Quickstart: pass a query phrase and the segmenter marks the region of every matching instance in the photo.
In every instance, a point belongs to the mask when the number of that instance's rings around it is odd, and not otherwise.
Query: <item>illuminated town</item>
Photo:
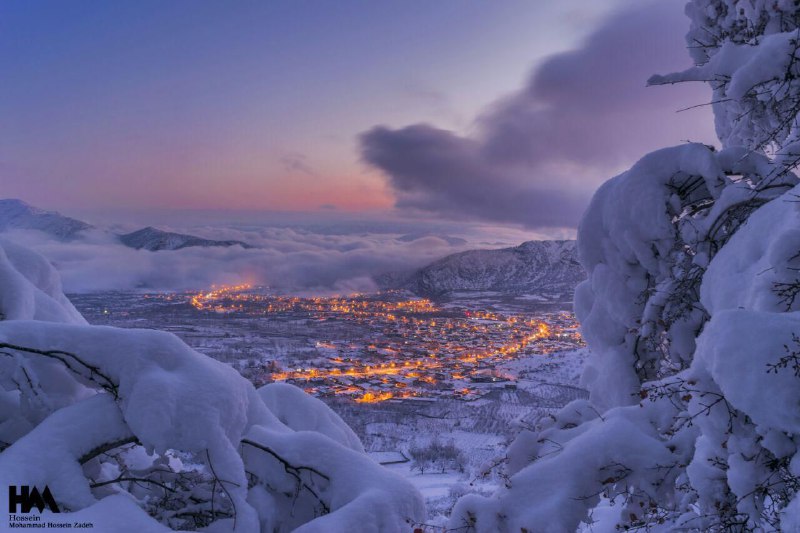
[[[235,285],[188,292],[121,291],[77,294],[69,296],[90,323],[128,328],[150,328],[173,333],[197,351],[232,367],[257,387],[289,383],[306,390],[330,407],[355,433],[374,460],[414,480],[419,479],[411,467],[410,450],[428,445],[432,439],[454,444],[464,455],[464,473],[426,474],[420,477],[437,476],[425,498],[431,512],[448,513],[454,503],[449,487],[464,484],[482,492],[504,482],[497,472],[486,466],[500,464],[512,439],[569,403],[589,396],[578,380],[588,353],[581,340],[569,301],[544,302],[529,296],[482,291],[425,299],[401,290],[333,297],[285,295],[266,287]]]
[[[362,403],[410,401],[429,401],[441,398],[476,400],[494,388],[515,388],[515,377],[499,368],[502,364],[520,358],[572,349],[582,345],[573,316],[563,311],[531,315],[469,310],[458,306],[444,306],[400,292],[391,292],[343,297],[301,297],[270,294],[266,289],[247,285],[217,287],[187,296],[191,305],[197,312],[252,317],[268,317],[285,320],[344,321],[369,328],[366,338],[344,338],[318,339],[314,345],[317,355],[308,363],[296,366],[276,363],[248,377],[258,384],[273,381],[284,381],[294,384],[319,397],[340,396]]]

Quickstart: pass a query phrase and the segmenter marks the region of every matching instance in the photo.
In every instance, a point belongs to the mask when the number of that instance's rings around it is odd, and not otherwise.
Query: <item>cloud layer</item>
[[[378,126],[360,135],[362,159],[386,174],[400,208],[415,209],[446,216],[516,223],[529,227],[574,227],[594,189],[605,179],[624,168],[649,151],[686,140],[713,141],[713,122],[707,108],[678,114],[676,110],[709,101],[709,93],[703,85],[662,88],[645,88],[645,81],[654,72],[678,70],[690,62],[683,39],[688,23],[678,2],[659,0],[633,3],[609,18],[586,39],[580,48],[552,56],[538,66],[522,89],[490,105],[475,121],[475,134],[467,136],[426,124],[417,124],[398,129]]]
[[[188,248],[172,251],[153,252],[125,247],[110,232],[95,230],[86,233],[83,239],[69,242],[58,241],[38,231],[20,230],[4,233],[0,237],[34,248],[50,260],[61,273],[65,291],[72,292],[137,289],[169,290],[204,289],[213,284],[246,282],[273,287],[279,291],[325,294],[376,290],[372,276],[384,273],[410,270],[452,253],[474,247],[495,248],[517,244],[523,240],[543,236],[530,233],[486,226],[463,228],[457,233],[426,235],[425,224],[413,225],[374,221],[372,224],[332,223],[319,227],[232,227],[228,226],[181,228],[172,229],[214,239],[237,239],[258,247],[250,250],[237,246],[225,248]],[[363,230],[372,225],[373,233]],[[455,234],[466,239],[455,239]]]

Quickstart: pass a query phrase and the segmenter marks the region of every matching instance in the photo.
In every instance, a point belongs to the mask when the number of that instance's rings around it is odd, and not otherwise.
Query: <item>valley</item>
[[[587,394],[577,383],[586,352],[568,303],[546,302],[485,291],[453,293],[442,299],[423,299],[405,291],[393,290],[370,294],[330,297],[277,294],[263,287],[237,285],[190,292],[113,292],[70,295],[71,300],[91,324],[167,330],[175,334],[198,351],[229,364],[257,386],[272,382],[288,382],[323,400],[352,427],[375,460],[408,477],[425,496],[431,517],[445,517],[458,496],[468,492],[489,493],[502,483],[505,449],[519,432],[534,426],[538,419]],[[451,443],[460,455],[456,466],[437,463],[425,466],[414,460],[412,451],[436,442]]]

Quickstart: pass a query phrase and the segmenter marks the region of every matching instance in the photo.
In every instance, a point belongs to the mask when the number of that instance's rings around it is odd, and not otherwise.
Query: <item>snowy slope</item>
[[[399,285],[421,295],[439,295],[455,291],[496,291],[514,293],[562,295],[571,296],[576,285],[586,277],[577,260],[575,241],[555,240],[551,241],[528,241],[516,247],[493,250],[473,250],[450,255],[423,268],[401,281]]]
[[[91,228],[91,225],[79,220],[64,216],[56,212],[46,211],[32,206],[21,200],[15,199],[0,199],[0,232],[15,229],[32,229],[41,231],[60,239],[70,239],[76,237],[79,232]]]
[[[247,248],[253,247],[241,241],[231,240],[216,240],[206,239],[186,234],[164,231],[151,227],[147,227],[130,233],[118,236],[122,243],[131,248],[138,249],[143,249],[151,251],[168,250],[176,250],[184,248],[197,246],[204,247],[225,247],[237,245]]]

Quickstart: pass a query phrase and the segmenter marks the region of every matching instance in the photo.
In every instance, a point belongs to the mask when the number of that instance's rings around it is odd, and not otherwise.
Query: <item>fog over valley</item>
[[[159,229],[227,244],[229,240],[245,243],[247,248],[237,245],[211,246],[207,243],[175,249],[168,249],[169,242],[155,238],[156,250],[136,249],[122,242],[119,237],[141,229],[136,223],[94,225],[85,223],[72,234],[78,220],[47,211],[47,217],[13,218],[9,203],[4,211],[0,207],[0,237],[32,247],[52,261],[60,273],[66,292],[137,289],[162,290],[198,289],[217,284],[245,282],[273,287],[277,290],[328,293],[368,292],[378,289],[373,277],[389,273],[406,273],[453,253],[476,248],[494,249],[516,245],[524,241],[550,236],[573,236],[574,230],[540,232],[478,223],[416,222],[380,217],[337,216],[313,217],[300,223],[285,215],[285,222],[275,221],[177,227],[161,225]]]

